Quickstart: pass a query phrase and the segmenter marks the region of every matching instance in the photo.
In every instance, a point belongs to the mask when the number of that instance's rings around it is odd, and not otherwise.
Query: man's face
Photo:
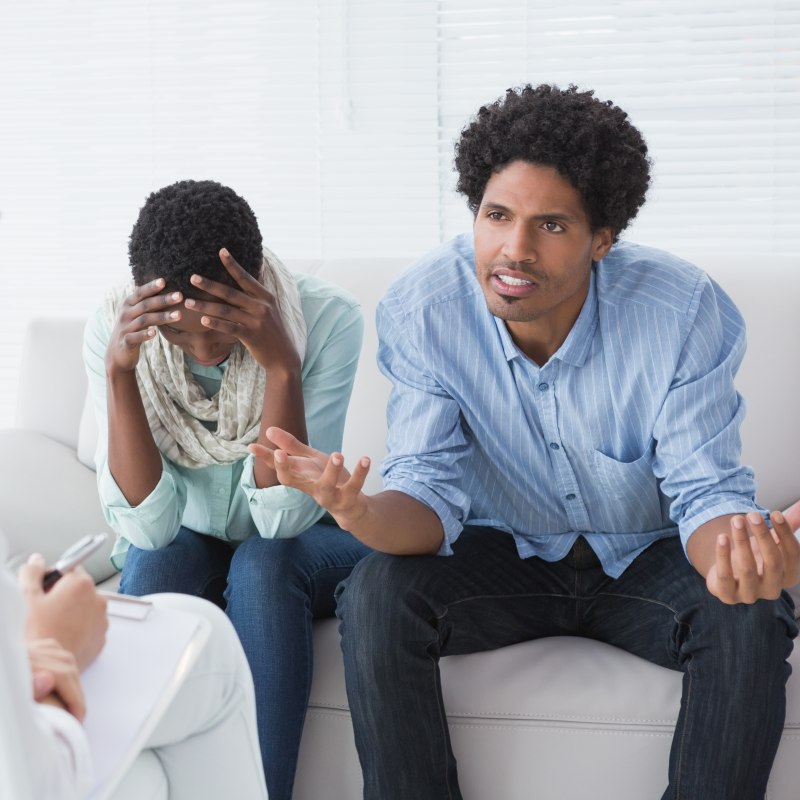
[[[601,259],[611,247],[613,235],[609,228],[592,231],[578,191],[553,168],[516,160],[490,177],[474,222],[476,273],[491,313],[506,321],[508,329],[519,346],[532,357],[526,345],[549,357],[563,341],[577,318],[588,291],[592,261]]]

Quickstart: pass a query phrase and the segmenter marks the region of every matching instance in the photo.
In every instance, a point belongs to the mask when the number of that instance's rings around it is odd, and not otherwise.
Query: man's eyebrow
[[[576,222],[577,218],[572,215],[562,212],[553,212],[534,215],[531,219],[538,221],[554,220],[568,222]],[[511,209],[500,203],[488,201],[481,205],[481,210],[499,211],[505,213],[513,213]]]

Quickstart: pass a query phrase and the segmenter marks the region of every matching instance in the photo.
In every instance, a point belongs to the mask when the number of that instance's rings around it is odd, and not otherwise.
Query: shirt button
[[[575,499],[576,497],[577,496],[573,493],[568,493],[565,497],[566,500],[570,501]]]
[[[222,496],[222,495],[226,494],[226,490],[223,488],[219,488],[217,491],[218,495]]]
[[[550,448],[555,451],[555,450],[559,450],[560,448],[559,444],[555,442],[551,442],[549,445]]]
[[[542,392],[544,392],[548,390],[549,386],[549,384],[545,382],[541,382],[543,383],[538,384],[538,389]]]

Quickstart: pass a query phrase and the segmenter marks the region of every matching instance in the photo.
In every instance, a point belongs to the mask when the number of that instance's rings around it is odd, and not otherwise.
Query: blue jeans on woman
[[[201,596],[225,608],[240,638],[252,672],[255,685],[259,738],[270,800],[290,800],[312,676],[313,659],[312,620],[334,615],[334,588],[370,549],[334,525],[317,524],[293,539],[264,539],[255,535],[234,547],[231,543],[181,528],[175,540],[165,548],[149,551],[129,547],[119,590],[136,596],[167,591]]]
[[[709,593],[704,581],[687,560],[677,537],[658,541],[640,554],[617,580],[606,575],[586,539],[579,538],[565,559],[551,564],[536,557],[520,559],[512,538],[499,530],[473,527],[464,529],[449,557],[372,554],[359,563],[337,591],[348,696],[364,778],[366,800],[437,800],[461,798],[440,686],[438,662],[440,656],[489,650],[526,640],[559,635],[585,636],[612,644],[657,664],[683,672],[683,698],[673,740],[663,800],[762,800],[785,718],[785,684],[792,669],[787,662],[797,630],[789,596],[747,605],[725,605]]]

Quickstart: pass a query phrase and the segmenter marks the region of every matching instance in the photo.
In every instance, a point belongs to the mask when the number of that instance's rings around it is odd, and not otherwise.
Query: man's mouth
[[[491,274],[489,280],[490,285],[494,292],[506,297],[525,297],[537,291],[539,284],[528,277],[524,277],[518,273],[513,275],[509,270],[504,269]]]
[[[533,282],[523,279],[517,278],[513,276],[509,275],[497,275],[497,278],[505,284],[511,286],[520,286],[529,285]]]

